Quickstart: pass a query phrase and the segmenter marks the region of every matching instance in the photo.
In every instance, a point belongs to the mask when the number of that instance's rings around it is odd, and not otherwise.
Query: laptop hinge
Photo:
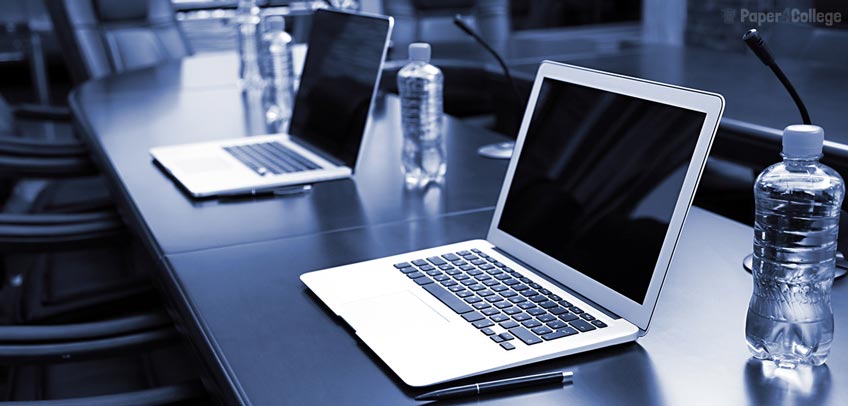
[[[497,247],[493,247],[494,250],[503,255],[518,263],[524,267],[530,270],[566,291],[570,294],[587,303],[607,316],[613,319],[621,319],[621,317],[602,306],[578,293],[570,288],[550,278],[542,272],[529,265]]]

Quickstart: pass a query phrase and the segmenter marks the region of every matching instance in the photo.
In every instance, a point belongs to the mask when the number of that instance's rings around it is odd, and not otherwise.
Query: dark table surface
[[[400,162],[402,140],[398,98],[387,96],[377,100],[360,167],[353,179],[316,184],[310,193],[286,198],[224,203],[216,200],[192,200],[151,162],[148,151],[153,146],[238,137],[265,132],[245,125],[251,113],[231,79],[229,86],[211,78],[211,84],[201,84],[196,77],[187,83],[173,80],[158,81],[165,73],[183,70],[209,72],[209,66],[221,67],[222,77],[235,72],[228,63],[201,65],[191,60],[83,85],[71,98],[88,131],[95,136],[94,148],[99,150],[106,166],[121,181],[120,186],[161,253],[168,254],[363,226],[493,208],[495,204],[507,162],[477,157],[476,147],[501,139],[494,134],[449,118],[445,126],[448,151],[448,170],[444,186],[421,191],[405,191]]]
[[[197,349],[214,379],[209,388],[224,402],[251,404],[404,404],[423,390],[407,387],[312,296],[297,279],[302,272],[485,236],[506,164],[477,157],[474,152],[478,145],[498,140],[498,136],[451,119],[447,124],[449,162],[446,186],[421,193],[404,192],[399,171],[398,103],[394,98],[381,99],[374,118],[374,133],[363,157],[367,162],[354,179],[317,184],[312,193],[296,197],[235,203],[190,200],[151,163],[146,150],[152,146],[247,135],[254,131],[233,80],[235,71],[227,56],[200,56],[181,62],[85,84],[72,95],[72,105],[105,172],[112,181],[129,223],[135,227],[163,265],[159,276],[193,346]],[[489,375],[480,379],[494,379],[526,373],[567,369],[575,370],[575,383],[559,389],[519,391],[467,401],[491,404],[535,404],[770,403],[779,401],[844,404],[848,401],[848,336],[840,333],[848,328],[848,288],[843,280],[835,283],[833,300],[837,332],[828,366],[788,379],[777,379],[757,363],[749,363],[744,341],[744,318],[751,287],[750,276],[741,270],[741,258],[751,250],[752,229],[696,208],[690,215],[648,335],[634,343]],[[623,53],[621,60],[639,57]]]

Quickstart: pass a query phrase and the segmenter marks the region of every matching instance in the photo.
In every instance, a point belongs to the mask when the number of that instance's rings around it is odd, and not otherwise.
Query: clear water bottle
[[[397,78],[401,102],[402,126],[404,139],[402,157],[402,166],[406,188],[420,188],[434,182],[441,183],[446,172],[446,149],[443,134],[443,76],[440,70],[429,63],[431,52],[429,44],[423,43],[414,43],[409,45],[409,56],[410,62],[399,71]]]
[[[273,131],[282,132],[286,131],[291,115],[293,104],[293,85],[294,79],[291,48],[292,38],[285,30],[285,19],[281,16],[273,16],[265,19],[265,29],[262,39],[262,45],[260,51],[260,71],[266,87],[263,92],[263,107],[265,111],[266,123]]]
[[[824,134],[822,128],[810,125],[791,125],[784,130],[782,155],[784,160],[765,169],[757,178],[754,188],[756,207],[754,238],[753,289],[746,320],[746,338],[749,349],[755,358],[774,361],[780,367],[793,368],[799,365],[822,365],[829,353],[833,337],[833,318],[831,304],[831,290],[834,273],[836,246],[840,210],[845,191],[843,180],[836,171],[820,163]]]
[[[237,33],[238,50],[240,59],[239,76],[239,84],[244,90],[261,89],[264,84],[261,75],[258,61],[259,27],[261,21],[260,10],[256,4],[256,0],[240,0],[237,8],[235,22]]]

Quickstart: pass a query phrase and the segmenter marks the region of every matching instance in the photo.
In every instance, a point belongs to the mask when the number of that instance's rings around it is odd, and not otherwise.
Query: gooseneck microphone
[[[508,67],[500,55],[462,19],[460,15],[458,14],[454,16],[453,23],[469,36],[470,36],[497,60],[514,93],[516,105],[517,105],[519,111],[521,108],[520,103],[521,97],[517,87],[511,75]]]
[[[747,45],[762,62],[771,69],[790,94],[800,112],[804,124],[812,124],[806,107],[794,87],[777,64],[774,58],[765,43],[765,42],[756,29],[751,29],[744,34],[742,38]]]
[[[522,111],[521,95],[508,67],[501,56],[481,37],[457,14],[453,20],[454,24],[464,32],[471,37],[496,59],[512,89],[514,100],[515,115],[520,115]],[[496,159],[510,159],[514,148],[514,142],[504,142],[483,146],[478,149],[478,154],[485,157]]]

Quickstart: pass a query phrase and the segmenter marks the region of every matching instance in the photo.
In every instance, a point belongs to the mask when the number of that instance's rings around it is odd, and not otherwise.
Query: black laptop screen
[[[289,133],[330,155],[349,167],[354,168],[362,138],[374,88],[380,71],[390,25],[389,19],[385,17],[376,17],[321,10],[314,14],[308,42],[308,50],[290,124]]]
[[[638,303],[643,303],[676,203],[706,115],[699,112],[547,78],[542,83],[540,92],[498,226],[503,231]]]

